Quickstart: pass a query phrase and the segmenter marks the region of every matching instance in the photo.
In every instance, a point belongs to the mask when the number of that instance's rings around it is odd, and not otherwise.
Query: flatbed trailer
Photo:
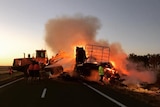
[[[110,48],[105,46],[95,45],[88,44],[85,46],[86,56],[90,58],[86,61],[92,63],[93,61],[94,58],[94,62],[95,61],[98,63],[109,62],[110,50]]]
[[[102,63],[106,64],[110,64],[109,61],[110,52],[110,48],[105,46],[95,45],[88,44],[84,47],[86,48],[84,50],[83,47],[77,47],[76,50],[76,61],[75,70],[79,75],[88,76],[90,75],[93,70],[98,70],[99,64],[103,64]]]

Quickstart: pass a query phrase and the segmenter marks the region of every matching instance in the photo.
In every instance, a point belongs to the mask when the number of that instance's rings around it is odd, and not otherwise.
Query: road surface
[[[16,81],[12,81],[12,83],[9,83],[2,86],[0,86],[0,107],[103,107],[101,106],[110,107],[150,107],[150,106],[142,102],[136,100],[120,93],[118,93],[112,90],[108,87],[104,85],[103,86],[96,83],[86,82],[78,80],[67,81],[59,79],[50,79],[42,80],[34,82],[30,82],[30,83],[27,82],[22,78]]]

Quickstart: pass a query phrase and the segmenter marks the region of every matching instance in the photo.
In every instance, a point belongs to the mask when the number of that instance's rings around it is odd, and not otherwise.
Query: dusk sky
[[[80,14],[84,16],[92,16],[98,18],[100,22],[101,26],[97,33],[96,38],[97,40],[101,39],[106,40],[110,43],[116,42],[120,43],[123,49],[127,54],[134,53],[138,55],[155,54],[160,54],[160,0],[0,0],[0,61],[0,65],[12,65],[14,58],[22,58],[24,53],[33,55],[35,54],[35,50],[40,49],[45,49],[48,51],[48,55],[52,56],[50,49],[46,44],[44,39],[46,31],[45,30],[45,26],[48,20],[63,16],[74,16]]]

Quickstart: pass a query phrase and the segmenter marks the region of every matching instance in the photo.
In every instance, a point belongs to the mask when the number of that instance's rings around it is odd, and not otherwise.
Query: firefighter
[[[100,77],[100,80],[99,81],[103,83],[104,70],[104,68],[103,64],[100,64],[98,68],[98,72]]]

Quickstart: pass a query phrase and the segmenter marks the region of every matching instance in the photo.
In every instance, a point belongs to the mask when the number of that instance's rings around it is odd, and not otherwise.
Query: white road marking
[[[46,93],[47,89],[48,88],[44,88],[42,93],[41,98],[45,98]]]
[[[12,84],[23,79],[23,78],[24,77],[20,78],[11,82],[5,84],[1,86],[0,85],[0,89],[7,86]]]
[[[83,84],[96,92],[106,98],[113,102],[121,107],[127,107],[127,106],[121,103],[110,97],[103,93],[91,86],[86,83],[83,83]]]

